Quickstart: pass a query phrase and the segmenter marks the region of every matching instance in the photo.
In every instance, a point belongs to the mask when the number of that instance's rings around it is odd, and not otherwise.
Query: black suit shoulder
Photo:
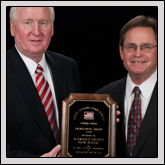
[[[48,54],[48,57],[52,59],[54,62],[55,63],[59,65],[59,64],[65,66],[76,64],[76,61],[73,59],[62,54],[50,51],[51,50],[47,50],[46,53],[47,56]]]
[[[126,78],[127,77],[125,77],[121,79],[110,83],[107,85],[96,91],[97,94],[108,94],[117,90],[120,90],[123,86],[124,84],[125,86]]]
[[[60,67],[65,67],[63,68],[69,67],[69,68],[74,66],[75,68],[75,64],[77,67],[77,64],[75,60],[71,58],[66,56],[59,53],[53,52],[49,50],[46,51],[46,57],[47,55],[49,59],[51,59],[53,63]],[[16,63],[18,64],[22,62],[23,62],[20,56],[18,56],[18,52],[17,51],[14,45],[10,50],[7,51],[7,61],[8,65],[11,65]],[[16,57],[17,55],[17,58],[14,57]]]
[[[80,79],[79,70],[77,63],[75,60],[62,54],[50,51],[51,50],[47,50],[46,53],[46,58],[48,62],[49,60],[49,64],[53,64],[58,68],[65,78],[67,86],[67,87],[68,92],[67,97],[69,93],[81,92],[82,90]]]

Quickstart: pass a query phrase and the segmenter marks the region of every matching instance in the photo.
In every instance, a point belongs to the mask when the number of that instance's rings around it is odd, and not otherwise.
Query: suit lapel
[[[52,75],[53,81],[56,97],[58,108],[59,115],[59,119],[62,119],[61,118],[61,114],[62,104],[62,100],[66,98],[67,96],[67,85],[65,76],[63,72],[62,73],[62,68],[60,64],[55,61],[55,60],[53,61],[49,53],[47,51],[46,55],[46,59],[51,69],[51,73]],[[60,129],[61,127],[61,122],[59,123],[60,125]],[[60,121],[62,120],[58,120]]]
[[[113,95],[115,101],[117,101],[117,105],[119,105],[119,110],[121,111],[121,115],[119,117],[120,121],[121,122],[117,123],[117,143],[119,143],[120,149],[121,151],[122,149],[122,153],[125,153],[127,155],[126,139],[125,134],[125,121],[124,123],[125,119],[124,104],[125,88],[126,84],[126,78],[124,78],[120,83],[120,85],[117,85],[117,88],[114,88],[113,93],[114,93],[114,97]]]
[[[157,91],[158,93],[157,87],[158,89],[157,83],[156,83],[151,99],[149,104],[144,118],[142,122],[139,134],[136,145],[133,152],[133,156],[136,157],[138,154],[140,150],[143,146],[148,137],[156,125],[157,124],[158,108],[157,101],[155,101],[157,98]]]
[[[46,114],[39,96],[35,86],[27,69],[25,65],[20,56],[19,56],[17,51],[16,51],[14,47],[11,55],[12,60],[11,62],[12,66],[11,69],[14,73],[15,71],[15,76],[13,79],[16,85],[19,89],[22,94],[22,95],[26,102],[29,109],[33,115],[36,121],[43,133],[46,137],[49,142],[53,145],[55,145],[55,141],[50,127],[47,118]]]

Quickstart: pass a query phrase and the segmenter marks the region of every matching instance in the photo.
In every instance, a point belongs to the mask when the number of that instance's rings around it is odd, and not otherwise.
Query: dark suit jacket
[[[12,49],[7,52],[7,114],[6,112],[7,120],[6,124],[7,146],[7,157],[34,157],[39,156],[45,153],[50,151],[56,144],[46,115],[41,101],[35,86],[27,69],[24,63],[15,48],[14,46]],[[79,77],[78,68],[76,62],[72,59],[56,53],[49,51],[45,51],[46,59],[51,69],[54,84],[58,107],[60,120],[61,118],[61,112],[62,100],[68,97],[70,93],[74,93],[81,92],[80,78]],[[61,119],[60,122],[61,125]]]
[[[157,116],[158,111],[157,96],[157,82],[156,84],[153,93],[144,118],[142,122],[142,123],[137,141],[136,145],[133,152],[133,156],[131,157],[157,157],[158,155],[158,122],[157,124],[158,118],[157,119],[158,115]],[[119,117],[120,121],[117,125],[116,142],[116,157],[120,157],[124,158],[125,157],[129,157],[128,155],[128,151],[126,145],[125,131],[124,116],[124,99],[126,84],[126,78],[123,78],[123,79],[113,82],[99,90],[95,93],[102,94],[109,94],[114,101],[116,101],[120,111],[121,111],[121,115],[117,117]]]

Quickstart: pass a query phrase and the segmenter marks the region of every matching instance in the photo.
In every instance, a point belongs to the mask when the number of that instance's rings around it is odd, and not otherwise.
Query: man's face
[[[125,37],[125,39],[123,45],[123,50],[121,46],[120,49],[120,54],[121,58],[123,61],[124,66],[128,72],[131,78],[139,79],[143,79],[144,81],[152,75],[155,71],[157,67],[157,47],[152,48],[150,51],[146,52],[142,51],[140,47],[137,47],[136,51],[132,52],[128,50],[127,49],[125,46],[130,45],[134,45],[138,46],[145,45],[150,45],[154,46],[157,45],[157,41],[156,41],[153,29],[150,27],[135,27],[126,32]]]
[[[15,36],[15,42],[18,49],[22,54],[32,59],[38,63],[41,59],[43,54],[47,49],[49,45],[51,38],[53,35],[53,31],[54,31],[53,27],[53,23],[52,23],[50,11],[48,7],[19,7],[17,10],[17,15],[15,24],[15,26],[11,20],[10,23],[11,34],[14,38]]]

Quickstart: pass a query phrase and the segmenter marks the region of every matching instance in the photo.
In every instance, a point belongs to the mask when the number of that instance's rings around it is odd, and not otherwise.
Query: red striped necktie
[[[141,100],[140,95],[141,91],[140,91],[139,87],[135,87],[133,91],[134,93],[134,99],[132,103],[131,109],[129,114],[128,125],[127,143],[128,151],[130,156],[132,156],[133,150],[134,150],[134,146],[136,145],[137,136],[138,136],[142,120],[141,113]]]
[[[44,77],[43,72],[42,74],[43,68],[38,64],[35,72],[37,73],[36,80],[37,90],[38,92],[43,105],[49,122],[51,128],[56,141],[56,143],[58,143],[59,137],[59,131],[57,126],[57,122],[55,116],[55,106],[54,106],[52,94],[48,83]]]

